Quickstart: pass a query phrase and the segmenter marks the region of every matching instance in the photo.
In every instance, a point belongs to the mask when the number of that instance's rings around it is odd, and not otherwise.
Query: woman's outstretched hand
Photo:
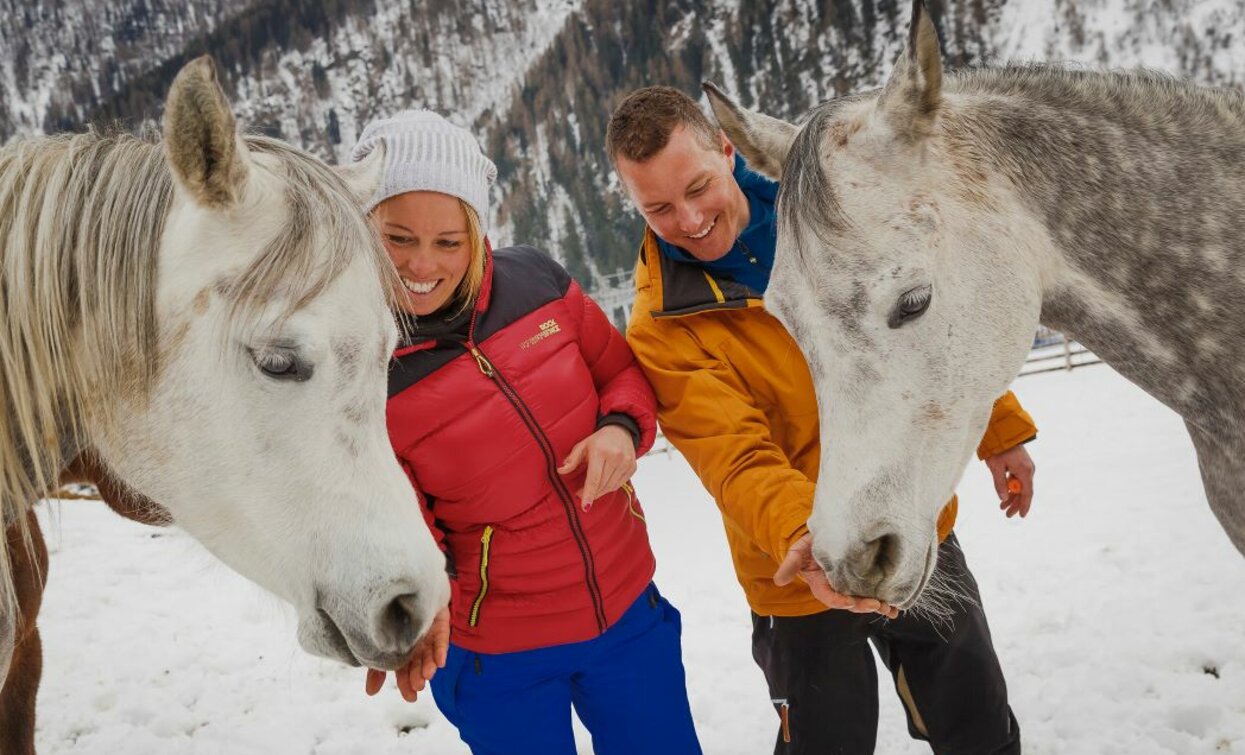
[[[396,677],[399,690],[403,698],[409,702],[416,702],[419,693],[424,690],[427,682],[432,679],[438,668],[444,667],[448,650],[450,630],[450,616],[448,607],[444,607],[437,613],[428,631],[416,644],[411,657],[406,664],[394,672]],[[383,686],[387,676],[387,671],[369,668],[366,675],[365,690],[369,696],[374,696]]]

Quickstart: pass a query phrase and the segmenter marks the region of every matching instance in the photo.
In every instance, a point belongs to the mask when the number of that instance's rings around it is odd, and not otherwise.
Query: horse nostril
[[[420,623],[418,611],[418,596],[412,592],[395,597],[386,607],[383,614],[383,631],[391,639],[394,646],[406,649],[412,647],[417,639]]]
[[[864,545],[856,554],[853,560],[853,569],[859,578],[873,584],[880,582],[893,571],[895,564],[895,558],[898,551],[898,537],[893,534],[886,534],[868,541]]]
[[[893,534],[886,534],[873,541],[876,545],[876,551],[874,559],[875,568],[880,571],[883,576],[889,575],[894,569],[896,562],[896,556],[898,552],[898,537]]]

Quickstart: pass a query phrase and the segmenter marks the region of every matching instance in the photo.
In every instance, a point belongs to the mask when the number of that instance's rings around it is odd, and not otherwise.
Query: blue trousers
[[[593,640],[513,653],[491,654],[471,652],[451,643],[446,664],[430,681],[435,703],[476,755],[575,755],[571,721],[571,705],[591,734],[595,755],[701,755],[690,711],[681,656],[681,620],[678,612],[651,584],[615,624]]]

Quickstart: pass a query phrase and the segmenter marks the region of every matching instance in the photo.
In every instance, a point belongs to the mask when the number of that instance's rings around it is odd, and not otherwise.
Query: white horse
[[[0,496],[5,527],[21,521],[28,504],[52,488],[64,466],[80,452],[93,453],[121,485],[164,506],[176,522],[229,566],[296,607],[303,648],[346,663],[392,669],[401,664],[449,596],[444,560],[422,518],[416,498],[389,445],[384,418],[387,364],[396,336],[386,288],[391,268],[360,207],[380,177],[381,157],[340,176],[311,156],[272,139],[240,137],[210,60],[201,57],[180,71],[166,101],[163,147],[129,136],[77,135],[19,141],[0,150]],[[0,681],[10,656],[15,615],[9,558],[0,550]]]
[[[816,557],[836,589],[911,607],[936,567],[938,511],[951,495],[987,423],[991,404],[1019,372],[1039,321],[1079,339],[1131,380],[1183,416],[1194,440],[1209,504],[1236,547],[1245,553],[1245,193],[1245,99],[1240,92],[1205,88],[1150,72],[1112,73],[1033,66],[967,71],[944,78],[935,29],[919,0],[915,0],[907,48],[883,89],[823,103],[798,127],[738,107],[709,84],[706,88],[723,129],[753,166],[781,180],[777,260],[765,300],[803,349],[817,388],[823,441],[820,479],[810,523]]]

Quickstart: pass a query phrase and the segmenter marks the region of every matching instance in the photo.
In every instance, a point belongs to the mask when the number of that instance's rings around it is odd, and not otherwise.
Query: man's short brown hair
[[[662,150],[667,144],[673,131],[679,126],[685,126],[707,149],[716,150],[719,144],[719,129],[711,123],[694,100],[679,90],[664,86],[650,86],[632,92],[616,108],[607,126],[606,149],[611,162],[616,163],[619,156],[633,162],[644,162]]]

